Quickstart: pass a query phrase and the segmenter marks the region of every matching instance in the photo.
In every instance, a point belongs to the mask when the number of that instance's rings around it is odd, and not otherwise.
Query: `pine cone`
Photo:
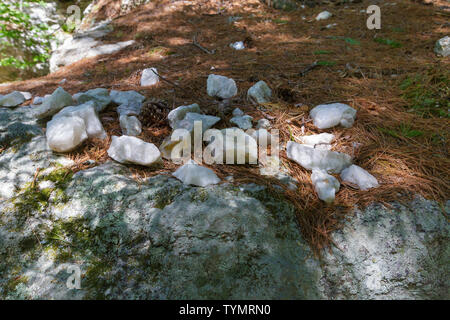
[[[140,116],[139,114],[139,119],[143,125],[148,127],[157,125],[158,126],[162,126],[167,124],[167,116],[170,110],[170,109],[165,101],[155,99],[151,99],[144,102],[143,107],[142,105]]]

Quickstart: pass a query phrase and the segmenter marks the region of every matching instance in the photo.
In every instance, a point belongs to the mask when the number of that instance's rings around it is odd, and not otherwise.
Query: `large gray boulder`
[[[380,205],[374,205],[351,216],[342,231],[336,232],[333,238],[339,249],[333,248],[331,253],[325,252],[321,264],[314,256],[299,232],[293,207],[277,195],[260,186],[252,184],[238,187],[228,184],[200,187],[188,186],[169,176],[159,175],[140,182],[133,179],[131,173],[125,166],[110,162],[79,172],[50,193],[49,201],[24,219],[17,204],[26,199],[18,196],[15,205],[9,201],[0,203],[3,213],[0,217],[0,239],[4,245],[0,249],[0,298],[63,299],[97,298],[120,299],[393,299],[449,298],[449,226],[437,203],[419,198],[408,207],[395,203],[391,211]],[[68,267],[78,265],[81,271],[81,290],[67,289]]]

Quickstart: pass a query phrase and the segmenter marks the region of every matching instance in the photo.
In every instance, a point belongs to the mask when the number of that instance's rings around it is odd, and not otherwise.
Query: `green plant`
[[[319,50],[312,52],[317,55],[322,54],[330,54],[334,53],[332,51],[324,50]]]
[[[319,61],[318,60],[317,65],[324,66],[333,66],[337,63],[333,61],[327,61],[323,60],[325,61]]]
[[[290,21],[279,19],[273,19],[272,21],[277,24],[288,24],[289,22]]]
[[[419,130],[413,129],[412,129],[410,124],[400,124],[399,128],[393,129],[384,128],[380,127],[379,129],[380,131],[389,135],[396,138],[406,137],[409,138],[413,138],[418,137],[424,135],[424,132]]]
[[[344,41],[349,44],[354,45],[360,45],[360,41],[355,39],[349,38],[344,38]]]
[[[45,2],[38,0],[24,0],[20,1],[3,0],[0,4],[0,66],[9,66],[21,69],[25,69],[33,66],[39,63],[44,62],[49,58],[51,34],[48,31],[48,25],[44,23],[38,24],[33,24],[29,15],[25,12],[24,8],[30,7],[30,3],[37,3],[41,5]],[[26,47],[29,53],[25,54],[21,54],[17,49]]]
[[[449,117],[450,101],[448,98],[450,95],[450,72],[444,69],[440,69],[436,71],[430,70],[425,73],[419,74],[405,78],[400,84],[400,88],[403,92],[403,97],[408,103],[407,108],[425,117],[437,116],[442,117]]]
[[[375,38],[374,41],[378,43],[388,45],[392,47],[393,48],[398,48],[402,47],[402,44],[399,42],[395,40],[388,39],[382,38]]]

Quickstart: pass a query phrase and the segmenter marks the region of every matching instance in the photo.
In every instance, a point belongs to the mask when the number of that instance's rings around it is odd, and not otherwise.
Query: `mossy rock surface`
[[[440,276],[448,270],[449,246],[449,227],[437,203],[418,198],[409,208],[395,203],[392,212],[377,204],[355,213],[342,230],[334,235],[334,240],[340,249],[324,252],[323,261],[317,260],[299,233],[293,207],[280,196],[272,194],[265,188],[254,184],[238,186],[224,184],[203,188],[186,186],[170,176],[160,175],[139,183],[132,179],[130,170],[111,161],[97,167],[79,172],[69,179],[59,167],[40,178],[56,180],[68,199],[62,204],[47,203],[44,210],[31,210],[25,219],[20,220],[20,212],[11,200],[1,202],[0,239],[4,245],[0,249],[0,298],[55,299],[238,299],[365,298],[448,298],[449,276]],[[81,271],[81,289],[68,289],[66,283],[69,278],[68,267],[78,265]]]

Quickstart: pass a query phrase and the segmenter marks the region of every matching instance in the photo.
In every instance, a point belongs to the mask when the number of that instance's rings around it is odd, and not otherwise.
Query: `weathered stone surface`
[[[374,204],[363,210],[355,210],[356,214],[346,223],[344,229],[333,234],[333,240],[340,249],[334,247],[331,253],[326,254],[326,264],[323,269],[324,279],[324,295],[332,299],[449,299],[450,286],[448,262],[450,258],[450,227],[437,203],[419,197],[405,206],[394,202],[391,210],[379,204]]]
[[[49,148],[45,137],[39,128],[34,128],[32,133],[34,137],[30,135],[27,141],[23,142],[14,141],[14,145],[0,154],[0,212],[1,210],[1,204],[3,200],[11,198],[16,195],[18,191],[33,181],[35,174],[38,169],[55,168],[54,166],[70,166],[73,162],[66,158],[53,153]],[[1,272],[2,263],[0,260],[0,274]],[[29,127],[26,132],[30,132]],[[33,131],[38,129],[40,132]]]
[[[263,81],[259,81],[249,89],[247,94],[249,99],[257,103],[266,103],[270,101],[272,95],[272,91],[268,85]]]
[[[265,119],[261,119],[257,121],[256,129],[267,129],[267,130],[271,128],[271,124],[269,120]]]
[[[327,11],[323,11],[321,12],[316,16],[316,20],[318,21],[320,20],[324,20],[328,19],[333,15],[329,12]]]
[[[42,104],[44,100],[44,98],[39,96],[36,96],[33,100],[32,104],[37,105]]]
[[[446,57],[450,55],[450,36],[446,36],[446,37],[440,39],[436,42],[434,50],[436,54]]]
[[[371,188],[374,188],[379,186],[377,179],[372,175],[368,172],[362,168],[356,165],[352,165],[342,171],[340,175],[343,181],[345,181],[356,184],[362,190],[367,190]]]
[[[194,128],[194,124],[198,121],[201,122],[202,132],[204,132],[213,126],[222,119],[218,117],[207,115],[200,114],[198,113],[189,112],[185,115],[184,119],[175,123],[174,129],[185,129],[190,132],[193,132]]]
[[[14,110],[7,108],[0,108],[0,148],[6,149],[11,146],[17,147],[33,138],[34,136],[43,134],[41,128],[36,124],[36,120],[31,115],[31,107],[22,107]]]
[[[122,116],[137,116],[140,114],[142,106],[142,103],[135,101],[133,101],[126,104],[121,104],[123,105],[118,106],[116,110],[119,115],[119,117]]]
[[[198,104],[194,103],[194,104],[183,106],[178,107],[170,111],[168,115],[169,124],[173,130],[176,126],[176,123],[184,119],[186,115],[188,112],[197,113],[202,113]]]
[[[313,147],[317,145],[324,144],[330,144],[334,139],[335,138],[333,134],[326,133],[322,133],[320,134],[312,135],[302,136],[299,138],[302,142],[302,143]]]
[[[68,106],[74,105],[73,97],[62,88],[58,87],[51,95],[44,99],[43,103],[33,109],[33,113],[35,117],[39,118],[43,118],[51,116],[55,114],[65,107]]]
[[[140,85],[143,86],[151,86],[156,84],[159,82],[159,78],[157,69],[155,68],[149,68],[143,70],[141,77]]]
[[[154,144],[146,142],[138,138],[130,136],[123,136],[119,137],[115,136],[112,136],[112,141],[110,147],[107,152],[110,157],[118,162],[123,163],[128,163],[137,164],[145,166],[150,166],[157,164],[161,162],[161,155],[159,150]]]
[[[111,98],[114,103],[118,105],[125,105],[133,103],[138,103],[142,104],[145,99],[145,96],[144,96],[139,93],[135,91],[129,90],[131,91],[125,91],[111,90],[110,95]]]
[[[335,199],[335,194],[339,191],[340,185],[339,181],[334,177],[321,170],[313,170],[312,173],[311,178],[314,188],[317,193],[319,198],[327,203],[333,203]]]
[[[86,131],[86,127],[84,119],[78,116],[69,116],[67,117],[61,116],[53,119],[47,123],[46,134],[48,145],[53,151],[58,152],[68,152],[73,150],[77,147],[89,137]]]
[[[142,125],[138,118],[134,116],[129,116],[123,115],[119,118],[121,127],[123,135],[134,136],[138,136],[142,131]]]
[[[89,138],[106,139],[107,135],[100,121],[96,112],[96,105],[94,101],[90,101],[78,106],[70,106],[63,109],[58,113],[54,115],[53,119],[56,119],[60,117],[79,117],[84,120],[85,125],[85,129],[87,134]]]
[[[0,106],[5,107],[15,107],[21,104],[26,100],[22,93],[17,91],[14,91],[4,96],[0,96]]]
[[[174,178],[159,175],[142,182],[135,181],[127,167],[109,162],[100,166],[76,173],[62,192],[69,198],[65,203],[49,204],[44,213],[21,220],[19,210],[10,202],[0,203],[3,213],[0,217],[0,273],[0,298],[43,299],[284,299],[448,299],[450,286],[448,274],[449,246],[449,226],[436,203],[418,198],[407,207],[393,202],[392,212],[378,204],[361,211],[357,211],[333,237],[339,249],[333,248],[331,254],[325,249],[323,261],[316,260],[298,231],[293,207],[261,186],[255,185],[234,186],[225,184],[204,188],[186,186]],[[71,264],[79,265],[82,274],[80,291],[68,289],[66,283],[69,275],[66,271]],[[33,241],[36,237],[44,239],[40,244]],[[22,281],[15,281],[19,275]]]
[[[223,99],[231,98],[237,94],[237,88],[236,84],[234,80],[220,75],[210,74],[207,80],[207,92],[209,96],[216,97]]]
[[[333,103],[331,104],[326,104],[317,106],[310,111],[310,115],[313,120],[316,127],[320,129],[325,129],[333,127],[339,124],[346,128],[352,127],[356,116],[356,110],[345,104],[339,103]]]
[[[286,148],[286,152],[289,159],[293,160],[308,170],[319,169],[331,173],[340,173],[342,170],[351,165],[351,157],[346,154],[328,150],[317,149],[307,145],[304,145],[289,141]]]
[[[235,108],[232,112],[233,117],[237,117],[245,115],[244,114],[244,113],[241,109],[237,108]]]
[[[173,176],[180,180],[185,184],[190,185],[204,187],[216,184],[220,182],[220,180],[214,172],[214,171],[208,168],[201,166],[197,164],[191,160],[176,170],[173,174]]]
[[[97,112],[100,112],[104,110],[112,101],[112,99],[109,94],[109,90],[108,89],[100,88],[95,88],[97,89],[92,89],[85,92],[78,93],[73,96],[73,98],[77,103],[78,104],[82,104],[89,101],[93,101],[95,104],[95,108]]]
[[[241,50],[245,49],[245,46],[243,41],[239,41],[237,42],[232,43],[231,42],[230,47],[236,50]]]
[[[253,125],[252,123],[253,117],[252,117],[248,115],[244,115],[242,116],[236,116],[230,119],[230,123],[237,125],[240,129],[245,130],[251,129]]]

